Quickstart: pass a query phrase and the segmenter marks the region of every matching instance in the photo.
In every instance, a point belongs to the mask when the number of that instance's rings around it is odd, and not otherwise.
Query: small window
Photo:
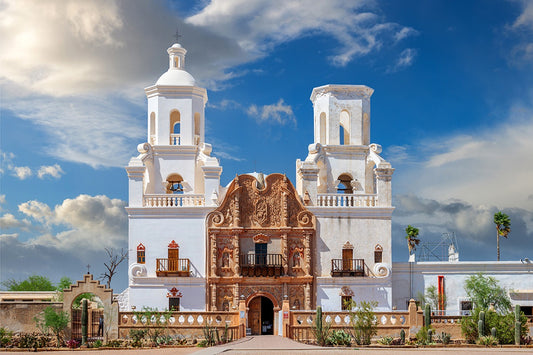
[[[472,308],[472,302],[470,301],[461,301],[460,305],[461,307],[461,315],[465,315],[468,316],[471,314]]]
[[[137,247],[137,263],[141,264],[145,264],[145,247],[141,242]]]
[[[352,297],[353,296],[341,296],[341,309],[344,310],[349,310],[351,309]]]
[[[376,245],[374,255],[374,262],[377,263],[382,263],[382,252],[383,254],[382,247],[380,245]]]
[[[180,311],[180,298],[176,297],[170,297],[169,300],[169,310],[172,311],[176,311],[174,312]]]

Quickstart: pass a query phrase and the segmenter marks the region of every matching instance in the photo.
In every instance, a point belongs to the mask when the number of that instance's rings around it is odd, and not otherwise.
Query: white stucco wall
[[[401,309],[406,309],[406,302],[411,296],[416,297],[418,292],[422,293],[431,285],[437,286],[439,274],[444,276],[445,290],[447,305],[447,314],[459,314],[461,301],[468,300],[464,287],[464,283],[468,277],[480,272],[488,276],[494,277],[500,285],[509,291],[530,291],[519,296],[511,293],[511,302],[523,306],[533,306],[533,264],[516,261],[495,262],[491,261],[483,261],[479,262],[415,262],[410,267],[409,263],[393,263],[393,305]],[[411,285],[411,293],[409,285]]]

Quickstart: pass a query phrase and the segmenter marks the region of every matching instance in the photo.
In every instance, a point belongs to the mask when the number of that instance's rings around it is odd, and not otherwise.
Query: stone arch
[[[257,297],[261,297],[262,296],[267,298],[272,302],[274,309],[274,311],[278,311],[280,310],[280,306],[278,301],[273,295],[268,292],[263,291],[259,291],[254,293],[247,297],[246,302],[246,307],[248,307],[251,300],[252,300]]]
[[[67,312],[71,320],[72,318],[72,305],[75,299],[80,295],[84,293],[91,293],[100,298],[104,306],[104,322],[109,322],[109,331],[108,338],[115,339],[118,335],[118,303],[113,301],[113,290],[103,285],[102,286],[98,280],[93,280],[93,274],[84,274],[84,281],[78,281],[63,291],[63,311]],[[72,331],[70,322],[66,332],[67,336],[70,337]]]
[[[350,115],[348,111],[346,110],[342,110],[339,118],[340,132],[339,143],[342,145],[350,145],[350,133],[351,129],[350,124]]]

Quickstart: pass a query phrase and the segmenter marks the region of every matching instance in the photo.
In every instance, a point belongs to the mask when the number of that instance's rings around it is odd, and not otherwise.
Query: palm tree
[[[499,244],[500,236],[507,238],[511,230],[510,228],[511,222],[509,216],[500,211],[494,214],[494,222],[496,226],[497,232],[497,261],[500,261],[500,248]]]
[[[408,226],[405,230],[407,234],[405,238],[406,238],[408,245],[409,250],[409,254],[410,254],[415,250],[417,245],[420,243],[420,239],[418,238],[419,230],[418,228],[413,227],[409,224]]]

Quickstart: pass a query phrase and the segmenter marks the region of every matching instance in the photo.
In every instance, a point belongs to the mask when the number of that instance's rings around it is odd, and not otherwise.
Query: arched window
[[[140,244],[137,247],[137,263],[141,264],[145,264],[145,247],[142,243],[138,243]]]
[[[352,177],[347,174],[343,174],[338,177],[337,193],[352,194],[353,192],[352,181]]]
[[[180,143],[180,112],[177,110],[173,110],[170,114],[170,123],[171,141],[171,145],[179,145]]]
[[[339,141],[341,145],[349,145],[350,143],[350,116],[348,112],[349,111],[343,110],[340,114],[340,118],[339,122],[340,124],[340,130],[339,135],[340,133]]]
[[[319,124],[320,124],[320,138],[319,142],[324,145],[327,144],[326,139],[326,114],[323,112],[321,112],[319,120],[320,120]]]
[[[167,177],[166,192],[168,194],[183,194],[183,178],[178,174],[172,174]]]
[[[374,256],[374,262],[377,263],[381,263],[382,261],[382,257],[383,249],[381,245],[377,244],[375,247]]]

